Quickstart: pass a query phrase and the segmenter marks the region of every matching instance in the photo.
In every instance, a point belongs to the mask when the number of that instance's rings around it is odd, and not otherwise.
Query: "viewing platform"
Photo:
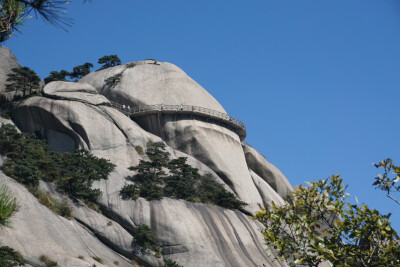
[[[241,141],[245,140],[246,134],[246,128],[245,124],[238,119],[229,115],[225,113],[210,109],[202,107],[191,105],[177,105],[159,104],[143,106],[131,108],[131,107],[114,102],[110,102],[112,107],[117,109],[124,114],[130,117],[137,117],[149,115],[154,114],[192,114],[217,121],[222,122],[229,126],[238,134]]]

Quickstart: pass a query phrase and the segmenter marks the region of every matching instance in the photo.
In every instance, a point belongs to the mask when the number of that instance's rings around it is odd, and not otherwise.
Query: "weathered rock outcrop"
[[[202,174],[210,173],[214,178],[248,204],[247,213],[255,211],[268,202],[283,203],[282,197],[291,190],[291,186],[283,175],[254,150],[242,144],[238,135],[224,124],[191,115],[157,114],[134,121],[109,105],[111,100],[131,107],[163,103],[170,104],[185,104],[201,106],[222,112],[226,112],[215,99],[181,70],[172,64],[152,61],[143,61],[110,68],[90,74],[77,83],[65,82],[51,82],[43,90],[43,96],[30,97],[16,105],[12,113],[13,121],[21,131],[34,132],[46,139],[51,148],[57,151],[72,151],[76,148],[86,148],[96,156],[108,159],[117,166],[107,180],[97,181],[92,185],[103,192],[99,202],[103,214],[97,213],[83,205],[70,201],[75,220],[69,221],[54,214],[36,201],[32,195],[22,187],[0,173],[0,179],[9,185],[23,208],[14,219],[15,228],[7,229],[8,233],[0,240],[0,244],[9,245],[20,251],[33,264],[38,264],[37,258],[42,254],[40,247],[30,250],[27,246],[39,241],[61,266],[87,266],[92,263],[92,256],[100,253],[109,267],[115,259],[124,264],[129,264],[124,257],[137,259],[140,263],[156,267],[168,258],[186,266],[285,266],[282,262],[272,262],[265,254],[260,224],[250,219],[247,214],[204,204],[196,204],[181,200],[165,198],[159,201],[133,200],[122,200],[119,191],[128,182],[126,177],[133,174],[127,169],[146,157],[134,147],[145,148],[147,143],[165,141],[172,158],[187,157],[189,164],[199,169]],[[144,254],[130,243],[140,224],[150,225],[162,247],[162,258],[157,258],[152,254]],[[121,81],[114,86],[105,85],[105,79],[121,73]],[[59,198],[63,198],[51,185],[42,183],[42,188]],[[29,236],[26,245],[21,235],[13,231],[18,231]],[[30,221],[37,226],[28,234]],[[86,262],[82,262],[76,257],[82,253]],[[50,231],[39,236],[35,235],[44,232],[47,226]],[[38,214],[29,219],[31,215],[29,209]],[[54,226],[49,226],[50,221],[55,221]],[[72,247],[76,241],[76,249]]]
[[[13,54],[10,49],[6,47],[0,46],[0,95],[5,91],[5,87],[6,81],[8,77],[7,75],[10,73],[13,68],[16,68],[21,67],[16,58]]]
[[[255,149],[248,145],[243,144],[243,149],[248,167],[253,171],[266,182],[282,197],[284,197],[292,191],[293,189],[286,177],[282,173],[281,171],[272,164],[267,161],[264,156],[255,150]]]
[[[28,260],[31,265],[38,266],[43,266],[38,257],[45,255],[57,262],[59,266],[91,266],[95,264],[98,266],[114,266],[113,262],[118,261],[121,266],[132,266],[127,259],[117,254],[111,249],[97,239],[92,232],[75,220],[68,220],[55,214],[51,210],[40,204],[37,200],[29,191],[12,179],[0,172],[0,179],[1,183],[7,185],[20,206],[19,211],[12,218],[12,227],[2,229],[0,241],[0,245],[8,246],[17,250]],[[98,256],[105,262],[101,264],[92,258]],[[80,255],[84,259],[79,259]]]
[[[262,198],[253,182],[246,163],[239,136],[225,125],[218,122],[193,115],[167,114],[160,113],[154,115],[144,116],[136,120],[144,129],[158,135],[170,146],[194,157],[211,168],[228,184],[241,200],[249,204],[246,208],[249,212],[254,212],[260,209],[263,203]],[[169,63],[149,61],[130,63],[101,71],[93,72],[82,79],[78,82],[91,84],[102,94],[111,100],[132,107],[165,103],[166,104],[181,104],[198,106],[218,111],[226,112],[221,106],[211,95],[176,66]],[[120,82],[114,86],[108,86],[104,80],[117,74],[121,74]]]

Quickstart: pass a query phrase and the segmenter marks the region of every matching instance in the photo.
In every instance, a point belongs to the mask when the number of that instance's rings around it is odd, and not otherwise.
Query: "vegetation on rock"
[[[15,199],[9,191],[6,185],[0,185],[0,227],[6,227],[10,225],[10,219],[13,214],[18,211],[19,207]]]
[[[12,91],[16,92],[16,96],[20,92],[24,98],[26,95],[30,95],[39,89],[40,79],[34,71],[27,67],[21,67],[19,68],[13,68],[11,73],[8,74],[7,82],[6,87],[6,91]]]
[[[98,59],[98,63],[100,64],[104,64],[100,67],[99,71],[100,70],[108,68],[119,65],[121,65],[121,61],[117,55],[106,55]]]
[[[137,166],[133,166],[128,169],[137,173],[130,178],[135,184],[130,184],[123,187],[120,192],[123,198],[134,199],[141,197],[151,200],[157,200],[166,197],[182,199],[193,202],[197,202],[213,204],[232,209],[240,209],[245,203],[237,199],[232,193],[227,191],[223,186],[214,180],[212,176],[208,175],[203,176],[198,173],[198,169],[192,167],[186,163],[187,158],[181,157],[176,159],[170,160],[170,154],[165,151],[165,143],[149,143],[146,154],[150,160],[141,160]],[[167,169],[169,174],[166,173]]]
[[[264,236],[267,243],[277,250],[278,258],[286,260],[292,267],[298,264],[317,266],[324,261],[328,261],[335,266],[400,266],[400,253],[399,238],[396,232],[391,226],[389,219],[390,215],[382,215],[376,210],[372,210],[365,205],[351,205],[347,199],[349,195],[345,191],[347,187],[343,185],[343,178],[332,175],[329,179],[310,182],[308,187],[301,186],[295,191],[284,205],[280,206],[276,205],[272,202],[272,206],[265,209],[256,214],[255,218],[265,225]]]
[[[102,264],[104,263],[104,260],[101,258],[97,256],[93,256],[93,259]]]
[[[54,267],[58,266],[58,263],[46,255],[41,255],[39,258],[40,261],[43,262],[45,267]]]
[[[90,73],[90,69],[93,68],[93,64],[87,62],[82,65],[76,66],[73,69],[71,73],[65,70],[57,71],[51,71],[49,75],[44,79],[45,85],[53,81],[77,81],[83,77]],[[121,64],[121,61],[117,55],[109,55],[101,57],[98,61],[99,64],[103,64],[99,70],[109,68]],[[117,74],[113,76],[106,79],[105,78],[106,86],[113,87],[120,81],[122,74]]]
[[[137,231],[137,232],[134,237],[132,243],[132,245],[137,245],[143,248],[158,252],[160,251],[160,247],[154,234],[152,230],[149,226],[148,226],[144,224],[138,226]]]
[[[104,82],[105,80],[105,86],[108,88],[114,88],[120,81],[122,77],[122,73],[120,73],[105,79]]]
[[[0,266],[4,267],[23,266],[28,262],[23,258],[21,254],[13,249],[7,246],[1,246],[0,249]]]
[[[169,259],[165,261],[165,264],[160,267],[182,267],[182,266],[176,263],[176,262]]]
[[[44,79],[45,84],[47,84],[53,81],[66,81],[66,78],[69,74],[70,73],[65,70],[60,70],[62,71],[51,71],[49,76]]]
[[[101,194],[100,190],[91,188],[92,182],[97,180],[106,179],[115,166],[107,160],[95,157],[86,150],[76,150],[73,154],[69,153],[62,153],[51,151],[46,143],[31,134],[25,133],[18,133],[14,126],[8,124],[0,126],[0,154],[10,158],[1,168],[4,173],[20,182],[29,188],[33,192],[36,190],[40,179],[53,182],[56,184],[58,190],[89,203],[93,203]]]
[[[39,202],[43,205],[47,207],[55,213],[59,215],[68,219],[72,219],[71,209],[66,201],[67,200],[61,201],[60,201],[54,198],[48,193],[43,192],[39,190],[36,190],[32,192],[37,198]]]
[[[83,77],[90,73],[90,70],[93,66],[93,64],[87,62],[82,65],[81,65],[74,67],[72,72],[67,75],[72,79],[72,80],[77,81]]]

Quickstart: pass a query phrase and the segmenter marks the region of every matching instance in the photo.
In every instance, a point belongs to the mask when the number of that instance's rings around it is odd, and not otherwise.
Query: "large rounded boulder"
[[[243,151],[239,135],[229,124],[216,120],[211,116],[201,116],[184,112],[168,112],[160,109],[159,113],[150,112],[139,117],[133,117],[138,124],[146,130],[159,136],[170,146],[194,157],[211,168],[226,184],[230,186],[240,199],[248,204],[246,208],[249,213],[253,213],[261,208],[264,202],[250,174]],[[196,106],[222,113],[226,113],[222,106],[207,91],[194,81],[182,70],[173,64],[151,60],[135,62],[110,68],[92,73],[83,78],[78,82],[90,84],[110,100],[131,108],[155,105],[157,104],[170,105]]]

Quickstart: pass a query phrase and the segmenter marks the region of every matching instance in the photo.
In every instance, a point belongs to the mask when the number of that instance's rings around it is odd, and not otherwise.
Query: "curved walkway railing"
[[[137,117],[151,114],[162,113],[171,113],[190,114],[194,114],[203,117],[214,119],[225,123],[234,128],[236,132],[242,141],[246,136],[246,128],[245,124],[238,119],[228,115],[228,114],[214,110],[202,107],[191,105],[177,105],[159,104],[143,106],[131,108],[131,107],[110,101],[112,107],[116,108],[123,113],[128,116]]]

